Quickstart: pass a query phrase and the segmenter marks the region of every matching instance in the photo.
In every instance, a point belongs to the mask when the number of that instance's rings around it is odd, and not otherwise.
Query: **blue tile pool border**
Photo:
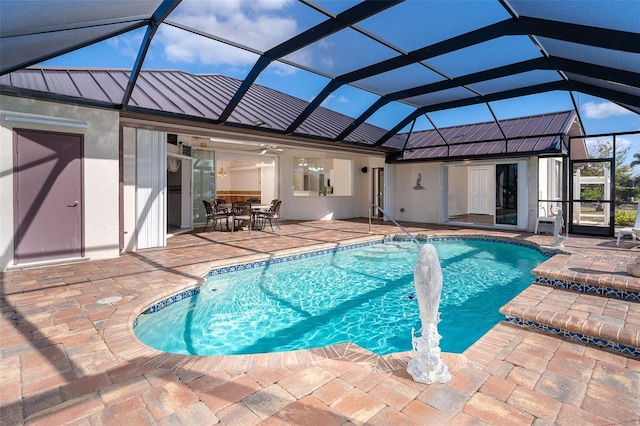
[[[217,268],[210,270],[204,277],[205,279],[217,275],[249,269],[296,260],[300,260],[322,255],[374,245],[396,241],[412,241],[412,239],[406,236],[395,236],[380,240],[343,245],[337,247],[285,256],[271,259]],[[434,237],[418,235],[416,239],[421,243],[427,243],[449,241],[471,241],[496,242],[516,245],[532,249],[537,251],[548,258],[562,252],[558,249],[546,247],[541,247],[534,243],[526,241],[507,238],[495,237],[461,236],[452,236]]]
[[[621,289],[593,284],[589,284],[541,276],[537,276],[535,283],[577,292],[601,296],[635,302],[640,302],[640,291]]]
[[[638,359],[640,359],[640,348],[630,346],[600,338],[588,336],[581,333],[574,332],[538,323],[539,322],[525,320],[514,316],[506,316],[505,321],[512,324],[525,328],[535,329],[543,332],[559,336],[571,340],[577,341],[587,345],[594,346],[612,351]]]
[[[204,280],[214,276],[256,268],[263,267],[269,265],[310,258],[327,254],[333,254],[337,252],[397,241],[413,241],[407,236],[386,237],[378,240],[342,245],[335,247],[263,260],[215,268],[211,270],[203,276]],[[449,241],[477,241],[507,243],[534,249],[547,258],[561,252],[556,249],[538,246],[537,244],[521,240],[499,237],[465,236],[451,236],[433,237],[426,235],[418,235],[415,239],[422,243],[427,243]],[[140,315],[146,315],[153,314],[165,308],[185,299],[199,294],[201,285],[196,286],[155,303],[143,311]],[[134,320],[133,327],[137,328],[139,317]]]

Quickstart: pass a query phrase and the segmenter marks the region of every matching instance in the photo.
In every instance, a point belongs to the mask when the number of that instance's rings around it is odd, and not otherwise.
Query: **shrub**
[[[621,200],[628,201],[639,196],[640,196],[640,188],[630,187],[616,186],[616,197]]]
[[[636,217],[636,212],[632,211],[616,210],[615,213],[615,225],[622,226],[630,226],[634,225]]]

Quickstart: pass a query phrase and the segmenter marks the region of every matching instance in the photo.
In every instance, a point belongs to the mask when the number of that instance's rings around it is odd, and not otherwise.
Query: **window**
[[[294,196],[298,197],[319,196],[348,196],[352,195],[352,161],[350,160],[310,157],[295,157],[293,160],[293,184]]]

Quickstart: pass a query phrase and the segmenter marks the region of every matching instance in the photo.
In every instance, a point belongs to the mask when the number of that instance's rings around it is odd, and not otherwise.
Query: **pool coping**
[[[200,288],[207,279],[214,276],[267,266],[272,264],[276,264],[305,259],[348,250],[395,241],[413,241],[405,236],[394,235],[391,239],[387,237],[370,241],[345,244],[334,247],[277,256],[273,256],[267,259],[244,262],[237,262],[232,265],[221,266],[213,268],[202,277],[202,281],[195,287],[189,288],[158,301],[142,311],[141,315],[148,315],[157,313],[167,307],[200,293]],[[560,250],[539,245],[528,241],[511,238],[468,236],[426,236],[418,234],[415,240],[426,240],[425,243],[455,240],[468,240],[506,243],[533,249],[539,252],[544,256],[548,258],[560,253]],[[134,330],[138,323],[138,318],[133,323]]]
[[[384,355],[377,355],[351,342],[343,343],[315,348],[292,351],[241,355],[209,356],[199,355],[173,354],[161,351],[147,346],[138,339],[134,331],[134,322],[147,309],[161,300],[165,300],[200,286],[209,272],[217,268],[229,268],[235,265],[265,262],[269,260],[301,255],[319,251],[339,249],[361,245],[377,244],[389,240],[407,238],[394,233],[385,235],[375,235],[359,238],[342,243],[325,243],[298,249],[289,249],[271,254],[251,255],[227,260],[215,261],[209,264],[209,271],[201,273],[200,278],[178,290],[174,288],[167,288],[153,295],[139,295],[127,298],[115,305],[117,309],[106,322],[104,332],[104,342],[113,353],[130,362],[152,367],[196,371],[242,371],[261,367],[278,366],[307,365],[327,359],[345,359],[368,367],[373,371],[392,371],[405,368],[411,357],[411,352],[403,352]],[[495,351],[495,347],[482,343],[481,339],[502,323],[500,322],[490,330],[461,354],[443,352],[443,357],[447,363],[454,363],[459,366],[483,368],[482,356],[473,356],[473,363],[466,354],[471,352],[484,354]],[[474,239],[506,242],[535,248],[544,254],[544,250],[558,250],[553,248],[519,238],[496,235],[480,235],[470,234],[441,235],[417,234],[434,241],[441,239]]]

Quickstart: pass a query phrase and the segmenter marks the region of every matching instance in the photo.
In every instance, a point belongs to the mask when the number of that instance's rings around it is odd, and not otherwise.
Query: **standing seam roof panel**
[[[172,72],[167,74],[154,72],[141,73],[147,82],[155,87],[157,82],[156,90],[163,93],[166,97],[170,99],[171,103],[175,105],[178,110],[187,115],[202,117],[208,117],[207,112],[207,108],[203,105],[195,98],[193,90],[185,90],[184,85],[178,84],[178,73]],[[167,91],[172,95],[169,97]],[[166,87],[166,91],[161,89]]]
[[[257,98],[256,90],[252,90],[254,86],[251,86],[243,98],[249,100],[241,107],[242,102],[239,103],[228,118],[227,122],[236,123],[252,126],[259,120],[266,122],[269,121],[274,121],[272,115],[266,113],[265,106],[255,99]],[[247,108],[247,102],[250,104],[255,106],[257,108]],[[268,123],[272,126],[276,125],[276,123]]]
[[[138,104],[144,108],[176,113],[184,113],[175,102],[170,99],[167,94],[160,90],[149,81],[146,73],[141,72],[137,80],[135,88],[132,95],[132,99],[135,97]]]
[[[119,84],[114,71],[114,73],[103,70],[91,70],[89,73],[96,84],[109,100],[113,105],[120,105],[124,95],[125,87]],[[122,70],[120,74],[127,75]]]
[[[264,121],[273,128],[277,128],[284,131],[298,115],[303,111],[307,104],[300,100],[283,93],[274,91],[263,86],[252,86],[243,100],[237,107],[248,111],[258,111],[265,116],[255,118]],[[270,115],[270,122],[266,121]]]
[[[217,115],[216,120],[220,116],[231,99],[240,86],[241,82],[236,79],[226,78],[222,78],[222,76],[214,75],[206,75],[204,76],[198,76],[198,79],[206,89],[208,95],[208,99],[212,100],[220,111]]]
[[[0,83],[15,87],[39,91],[47,92],[48,88],[42,74],[39,70],[26,70],[22,72],[6,74],[0,77]]]
[[[197,76],[195,76],[181,72],[176,72],[175,75],[176,81],[176,85],[183,88],[187,86],[192,94],[191,97],[195,104],[199,105],[199,109],[204,110],[203,114],[208,118],[217,119],[222,110],[220,109],[218,104],[214,103],[209,96],[208,88],[204,85],[202,80]]]
[[[370,145],[374,143],[379,139],[384,136],[387,132],[383,129],[379,128],[374,128],[368,123],[363,123],[347,136],[345,140],[358,143],[364,143]]]
[[[306,133],[312,135],[316,134],[334,139],[354,120],[345,120],[343,116],[339,113],[322,108],[318,108],[296,129],[296,133]]]
[[[404,145],[406,140],[406,136],[398,135],[394,135],[381,146],[384,148],[395,148],[399,149],[403,148]]]
[[[110,98],[104,89],[96,81],[91,74],[79,73],[72,72],[70,74],[75,84],[79,91],[81,96],[85,98],[94,99],[114,104],[114,100]]]
[[[445,142],[435,130],[430,130],[428,131],[421,131],[412,133],[408,143],[414,147],[423,147],[444,144]]]
[[[59,94],[75,97],[81,97],[81,95],[69,74],[65,71],[58,71],[51,73],[46,73],[44,77],[46,81],[47,86],[49,87],[49,91]]]

